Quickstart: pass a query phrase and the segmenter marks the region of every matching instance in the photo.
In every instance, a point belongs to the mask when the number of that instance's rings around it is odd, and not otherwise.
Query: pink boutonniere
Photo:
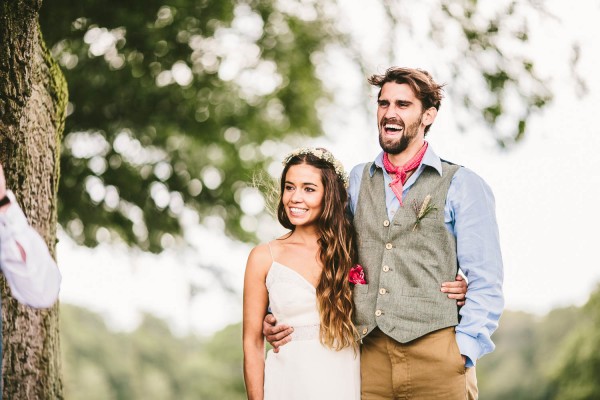
[[[357,264],[350,270],[349,275],[349,281],[351,284],[360,285],[365,284],[367,283],[365,279],[364,271],[362,266],[358,264]]]

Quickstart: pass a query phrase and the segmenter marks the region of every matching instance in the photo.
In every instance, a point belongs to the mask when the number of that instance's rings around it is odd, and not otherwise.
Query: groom
[[[359,263],[365,268],[367,284],[354,287],[355,323],[361,337],[362,400],[402,398],[427,399],[471,399],[478,397],[473,367],[477,360],[495,348],[490,336],[497,327],[503,307],[502,281],[503,271],[493,194],[487,184],[472,171],[440,159],[424,139],[436,117],[442,98],[442,86],[436,83],[426,71],[392,67],[382,74],[369,77],[370,85],[379,87],[377,118],[381,152],[373,162],[356,166],[350,174],[350,207],[358,237]],[[439,283],[453,280],[459,266],[469,281],[466,304],[457,312],[456,303],[438,290]],[[276,329],[264,328],[271,343]]]

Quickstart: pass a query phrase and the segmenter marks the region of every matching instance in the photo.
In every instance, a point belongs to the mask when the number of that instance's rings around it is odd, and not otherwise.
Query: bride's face
[[[324,187],[320,170],[312,166],[306,164],[292,165],[288,170],[285,179],[284,190],[282,200],[288,218],[291,223],[296,226],[305,226],[315,224],[323,210]]]

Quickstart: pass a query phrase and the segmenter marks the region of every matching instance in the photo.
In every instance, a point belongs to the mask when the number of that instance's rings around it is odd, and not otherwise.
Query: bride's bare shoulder
[[[258,266],[267,267],[272,263],[271,251],[268,243],[263,243],[254,247],[251,251],[248,257],[248,265],[254,265]]]
[[[274,260],[278,259],[278,256],[285,252],[290,250],[289,247],[293,242],[291,238],[291,231],[282,236],[275,239],[268,243],[269,249]]]

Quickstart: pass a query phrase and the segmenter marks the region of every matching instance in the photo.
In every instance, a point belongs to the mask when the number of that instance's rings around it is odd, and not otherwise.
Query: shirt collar
[[[441,176],[442,174],[442,168],[441,159],[437,156],[432,147],[430,143],[423,157],[420,168],[424,165],[429,166],[435,169]],[[384,170],[383,163],[383,157],[384,153],[383,151],[378,154],[370,168],[369,174],[372,178],[376,168]]]

